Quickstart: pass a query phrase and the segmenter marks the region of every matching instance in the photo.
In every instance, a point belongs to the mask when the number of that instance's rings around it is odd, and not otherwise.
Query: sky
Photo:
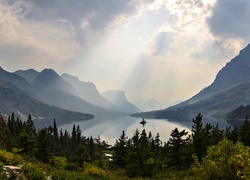
[[[0,0],[0,66],[7,71],[13,72],[20,69],[24,70],[32,68],[41,71],[46,68],[53,68],[58,74],[67,73],[76,76],[82,81],[92,81],[100,92],[108,90],[124,90],[129,101],[133,102],[140,99],[148,100],[153,98],[170,104],[176,102],[190,98],[204,88],[212,83],[219,70],[234,57],[250,42],[249,24],[250,10],[250,0],[244,0],[69,0]]]

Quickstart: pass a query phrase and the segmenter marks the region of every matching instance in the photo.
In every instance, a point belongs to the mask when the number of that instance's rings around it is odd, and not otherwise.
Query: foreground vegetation
[[[127,137],[124,130],[113,147],[97,139],[83,136],[79,127],[74,125],[70,134],[67,130],[58,132],[55,119],[53,126],[36,130],[30,114],[25,122],[12,114],[6,121],[0,115],[0,179],[45,179],[49,177],[52,179],[250,179],[250,124],[247,119],[241,127],[227,128],[223,130],[216,126],[209,124],[202,125],[202,115],[198,114],[193,120],[193,126],[190,134],[185,130],[180,130],[176,128],[172,131],[168,142],[161,142],[159,134],[153,135],[149,132],[136,130],[131,138]],[[12,165],[17,166],[15,170],[5,165]],[[106,154],[112,154],[111,158]]]

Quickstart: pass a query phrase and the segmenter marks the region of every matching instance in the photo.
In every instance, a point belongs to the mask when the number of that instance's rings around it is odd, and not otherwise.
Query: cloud
[[[158,33],[154,38],[153,42],[154,42],[152,49],[153,49],[152,55],[158,56],[162,55],[167,51],[165,50],[169,49],[169,46],[171,39],[170,33],[166,32],[163,31],[163,32]]]
[[[49,66],[58,69],[68,63],[76,60],[78,56],[82,56],[92,49],[97,47],[112,31],[130,19],[134,16],[155,4],[155,2],[150,0],[146,1],[140,0],[136,1],[130,0],[126,1],[122,0],[118,0],[112,1],[108,0],[102,1],[94,0],[90,1],[86,0],[74,0],[70,1],[64,0],[54,0],[56,1],[42,0],[18,1],[9,0],[0,3],[0,13],[1,17],[0,22],[1,43],[0,41],[1,62],[9,68],[15,63],[22,65],[20,68],[24,68],[30,66],[39,67]]]
[[[242,38],[248,36],[246,32],[235,27],[226,29],[225,19],[231,10],[232,4],[224,0],[219,0],[214,6],[215,0],[184,0],[180,1],[172,0],[90,0],[39,0],[19,1],[9,0],[0,3],[0,43],[1,65],[9,70],[26,69],[32,67],[38,70],[48,67],[55,69],[59,73],[67,72],[78,75],[82,80],[92,80],[101,90],[122,88],[129,92],[129,97],[139,98],[156,96],[160,99],[176,98],[186,98],[212,81],[216,73],[229,58],[236,54],[242,46]],[[235,7],[237,11],[242,10],[246,16],[238,16],[239,12],[233,12],[237,17],[231,17],[234,21],[241,17],[244,28],[249,29],[249,25],[245,23],[250,8],[245,6],[245,12],[240,8],[243,1],[246,6],[246,1],[240,0],[240,4]],[[223,16],[219,15],[221,9]],[[204,70],[209,66],[209,70]],[[198,84],[192,86],[189,84]]]
[[[249,32],[250,26],[249,20],[250,14],[250,1],[246,0],[217,0],[217,2],[214,7],[212,12],[212,16],[208,19],[208,24],[212,33],[216,36],[220,37],[224,39],[235,38],[240,38],[246,41],[250,41],[250,36]]]

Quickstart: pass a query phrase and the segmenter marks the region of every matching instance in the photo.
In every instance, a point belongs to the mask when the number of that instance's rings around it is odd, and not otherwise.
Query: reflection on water
[[[87,121],[76,122],[69,124],[63,125],[58,127],[58,129],[62,129],[64,131],[66,128],[70,133],[74,124],[79,125],[82,131],[82,135],[87,137],[91,136],[96,138],[100,135],[101,141],[105,141],[110,144],[114,144],[115,142],[121,135],[123,130],[125,131],[126,135],[130,138],[132,137],[136,129],[138,129],[140,133],[144,128],[148,134],[150,130],[155,137],[158,132],[160,135],[160,139],[165,142],[169,140],[170,135],[171,131],[175,129],[176,127],[180,130],[186,129],[189,132],[193,121],[187,122],[171,122],[167,120],[153,119],[145,119],[147,123],[143,128],[141,123],[142,119],[135,118],[131,117],[122,117],[124,118],[110,119],[105,120],[97,118]]]

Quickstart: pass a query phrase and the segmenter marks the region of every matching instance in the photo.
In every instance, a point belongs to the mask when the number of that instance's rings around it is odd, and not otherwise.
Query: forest
[[[193,124],[190,132],[176,128],[171,131],[169,141],[165,142],[161,141],[160,134],[154,135],[144,129],[140,132],[136,129],[132,137],[127,137],[124,130],[117,139],[116,143],[112,146],[97,138],[87,137],[83,135],[79,126],[74,125],[71,132],[58,130],[55,118],[53,125],[46,128],[36,129],[31,115],[27,116],[27,120],[21,120],[13,113],[6,120],[0,114],[0,179],[33,179],[37,180],[50,179],[56,180],[71,179],[157,179],[250,179],[250,124],[247,117],[241,126],[229,127],[220,130],[219,125],[203,124],[203,116],[200,112],[192,120]],[[15,167],[15,169],[9,167]]]

